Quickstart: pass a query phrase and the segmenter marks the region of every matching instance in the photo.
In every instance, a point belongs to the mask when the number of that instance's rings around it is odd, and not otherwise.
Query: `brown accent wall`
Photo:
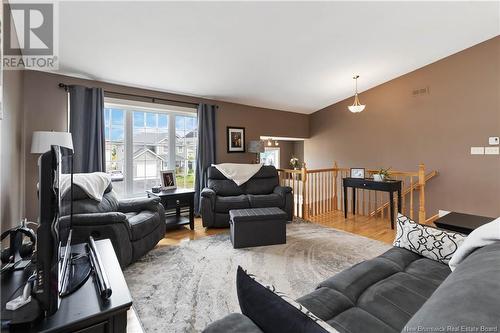
[[[347,106],[352,103],[352,97],[311,114],[311,138],[305,142],[305,158],[309,168],[330,167],[335,159],[341,166],[374,168],[385,167],[401,170],[416,170],[418,163],[423,162],[428,170],[438,170],[440,175],[430,181],[427,188],[428,215],[436,213],[438,209],[449,210],[500,217],[500,155],[470,156],[470,146],[488,146],[488,136],[500,136],[500,37],[494,38],[381,85],[360,94],[360,101],[368,106],[361,114],[354,114],[348,111]],[[429,87],[429,93],[413,97],[412,90]]]
[[[254,140],[264,135],[301,137],[306,138],[309,134],[309,119],[307,115],[211,100],[136,88],[82,79],[35,71],[24,71],[24,106],[25,118],[24,122],[25,138],[26,179],[25,190],[26,203],[25,208],[27,217],[34,219],[37,213],[36,199],[37,165],[36,167],[37,156],[29,154],[33,131],[42,130],[67,131],[67,95],[64,90],[58,87],[59,82],[67,84],[79,84],[87,86],[101,87],[105,90],[124,93],[196,103],[203,102],[215,104],[219,106],[216,123],[217,139],[217,162],[253,163],[255,155],[250,153],[227,153],[226,144],[226,126],[246,127],[246,141]]]

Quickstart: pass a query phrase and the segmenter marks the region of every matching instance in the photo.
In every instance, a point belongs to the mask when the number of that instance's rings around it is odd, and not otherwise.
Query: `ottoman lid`
[[[286,220],[287,215],[284,211],[279,208],[275,207],[270,207],[268,208],[254,208],[244,209],[230,210],[229,213],[231,221],[235,222],[244,221],[253,221],[276,220]]]

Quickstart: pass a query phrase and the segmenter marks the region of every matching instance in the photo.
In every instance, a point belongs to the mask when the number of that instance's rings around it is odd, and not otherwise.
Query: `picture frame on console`
[[[364,179],[365,177],[365,168],[350,168],[350,176],[351,178],[355,178]]]
[[[245,128],[243,127],[238,127],[228,126],[227,129],[227,153],[245,153]]]
[[[168,190],[175,189],[177,188],[176,181],[176,177],[175,170],[171,169],[169,170],[164,170],[159,173],[161,174],[162,188],[164,190]]]

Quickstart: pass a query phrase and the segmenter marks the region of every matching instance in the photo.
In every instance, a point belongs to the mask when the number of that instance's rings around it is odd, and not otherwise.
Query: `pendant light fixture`
[[[354,101],[353,105],[348,106],[348,109],[353,113],[357,113],[361,112],[365,109],[365,105],[360,104],[358,96],[357,84],[357,80],[359,77],[359,75],[355,75],[353,78],[355,81],[355,92]]]

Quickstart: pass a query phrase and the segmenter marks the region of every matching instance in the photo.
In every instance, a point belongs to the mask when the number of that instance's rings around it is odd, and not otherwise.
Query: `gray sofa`
[[[449,332],[458,327],[490,327],[500,329],[500,242],[478,249],[470,255],[451,273],[448,266],[426,258],[402,248],[394,247],[378,257],[358,264],[320,283],[315,291],[296,300],[341,333],[434,332]],[[235,313],[213,323],[204,330],[205,333],[226,332],[262,333],[263,331],[244,315]]]
[[[138,198],[123,200],[118,200],[112,189],[112,184],[110,184],[103,195],[103,199],[99,202],[88,197],[86,193],[76,185],[73,186],[73,217],[71,227],[73,231],[72,243],[86,242],[89,236],[99,239],[110,238],[121,266],[125,267],[148,252],[164,237],[166,227],[164,210],[159,198]],[[62,198],[67,202],[68,198]],[[66,213],[69,208],[65,207]]]
[[[291,222],[293,215],[293,201],[292,188],[285,186],[279,186],[279,179],[277,171],[274,166],[263,166],[250,180],[238,187],[235,182],[225,177],[220,171],[213,167],[208,167],[208,186],[201,193],[201,214],[204,227],[229,227],[229,211],[233,209],[277,207],[283,210],[287,215],[287,220]]]

